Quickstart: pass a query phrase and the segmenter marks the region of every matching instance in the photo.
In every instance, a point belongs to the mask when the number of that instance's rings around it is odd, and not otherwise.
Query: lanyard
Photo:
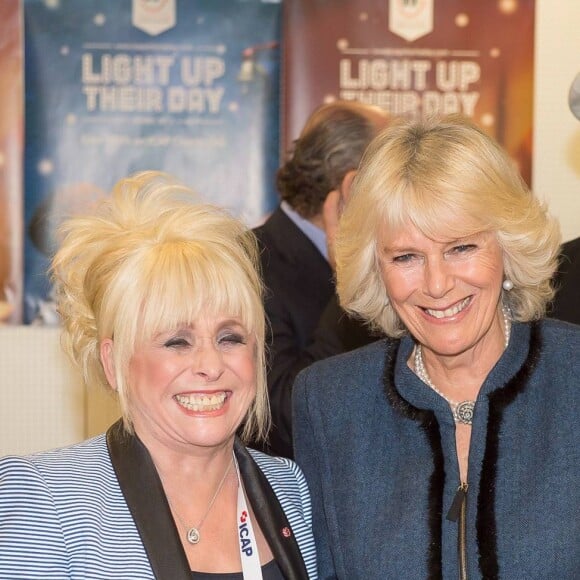
[[[242,481],[237,461],[234,456],[235,465],[238,479],[237,518],[236,522],[243,576],[246,579],[258,580],[262,579],[262,573],[259,555],[249,511],[244,493]]]

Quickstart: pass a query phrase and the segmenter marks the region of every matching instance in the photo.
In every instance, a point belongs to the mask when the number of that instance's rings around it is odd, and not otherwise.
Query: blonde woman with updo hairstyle
[[[271,457],[243,446],[244,441],[263,438],[270,425],[264,359],[265,322],[256,243],[252,231],[224,210],[203,202],[189,189],[165,173],[142,172],[121,180],[93,213],[70,218],[61,226],[61,243],[52,263],[58,310],[62,320],[64,349],[81,372],[87,387],[99,385],[117,394],[122,416],[105,434],[73,446],[26,457],[10,457],[0,460],[0,577],[153,579],[316,578],[316,570],[310,520],[310,500],[303,475],[293,461]]]
[[[292,387],[298,372],[315,361],[362,346],[379,338],[356,318],[350,318],[338,304],[334,280],[334,237],[338,221],[354,175],[366,148],[379,131],[389,123],[391,117],[383,108],[341,99],[319,105],[310,115],[277,173],[276,185],[280,194],[280,204],[262,225],[254,229],[260,248],[261,267],[266,288],[265,307],[267,317],[268,371],[267,377],[272,417],[272,426],[265,446],[258,444],[260,449],[272,454],[293,458],[292,427]]]
[[[294,387],[295,455],[307,478],[313,499],[313,523],[318,549],[320,578],[357,578],[363,562],[365,579],[486,578],[576,578],[580,569],[580,517],[580,435],[576,426],[580,397],[580,327],[545,318],[560,246],[559,226],[543,200],[529,190],[505,150],[472,121],[456,115],[434,119],[396,122],[379,134],[365,151],[340,222],[336,243],[337,290],[342,307],[390,337],[358,350],[313,365],[299,375]]]

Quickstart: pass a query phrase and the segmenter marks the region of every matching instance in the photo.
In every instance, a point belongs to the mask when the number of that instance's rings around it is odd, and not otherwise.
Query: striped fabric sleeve
[[[57,578],[61,579],[69,577],[68,555],[63,533],[51,493],[36,469],[25,457],[6,457],[0,460],[0,578],[52,579]]]
[[[301,548],[304,560],[309,573],[310,580],[316,580],[317,576],[316,567],[317,567],[316,552],[314,542],[312,527],[312,514],[311,497],[305,476],[299,466],[292,460],[284,459],[289,462],[289,466],[295,477],[299,492],[299,497],[301,508],[301,519],[298,525],[300,530],[301,544]]]

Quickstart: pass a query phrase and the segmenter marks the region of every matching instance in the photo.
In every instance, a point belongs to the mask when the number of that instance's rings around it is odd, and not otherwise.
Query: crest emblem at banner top
[[[389,30],[393,33],[403,38],[408,41],[413,41],[428,34],[433,31],[434,0],[389,0]]]
[[[137,28],[153,36],[158,35],[174,27],[176,23],[176,0],[133,0],[132,5],[132,24]]]

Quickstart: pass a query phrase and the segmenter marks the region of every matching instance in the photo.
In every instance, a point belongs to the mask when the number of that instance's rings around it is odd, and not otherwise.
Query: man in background
[[[551,317],[573,323],[580,324],[580,236],[562,244],[559,267],[554,279],[556,290],[556,294],[549,313]],[[570,87],[568,98],[570,110],[576,119],[580,120],[580,71],[575,77]]]
[[[554,318],[577,324],[580,324],[580,236],[563,244],[561,249],[560,264],[555,279],[556,294],[549,315]]]
[[[389,123],[387,114],[380,109],[352,101],[337,101],[318,107],[308,119],[287,160],[277,173],[277,186],[282,202],[263,225],[254,230],[260,243],[263,277],[266,287],[265,306],[270,331],[268,344],[269,352],[268,383],[273,425],[265,451],[292,458],[291,402],[293,382],[298,372],[313,362],[363,345],[379,337],[368,332],[362,324],[348,317],[338,304],[335,292],[333,268],[333,241],[338,219],[363,152],[374,136]]]

